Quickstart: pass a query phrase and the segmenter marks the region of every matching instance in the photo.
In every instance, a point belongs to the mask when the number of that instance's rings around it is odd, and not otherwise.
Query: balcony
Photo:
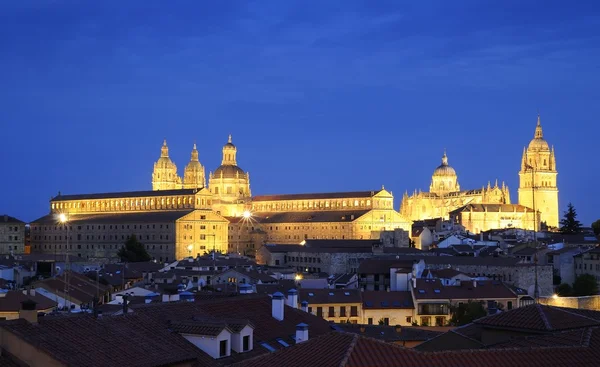
[[[419,304],[418,307],[418,315],[448,315],[449,313],[449,309],[447,304]]]

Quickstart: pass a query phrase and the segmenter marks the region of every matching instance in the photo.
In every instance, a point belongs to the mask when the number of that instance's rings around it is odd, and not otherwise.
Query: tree
[[[561,283],[556,289],[556,294],[561,297],[567,297],[572,296],[573,293],[573,289],[572,288],[569,284],[565,283]]]
[[[477,301],[473,301],[469,300],[467,303],[463,303],[456,306],[451,306],[452,317],[450,321],[451,325],[459,326],[467,324],[472,322],[472,321],[485,316],[487,314],[482,304]]]
[[[594,295],[598,293],[598,285],[595,276],[588,274],[582,274],[576,278],[573,284],[573,295],[578,297],[581,296],[585,296]]]
[[[594,222],[593,222],[591,226],[596,236],[600,236],[600,219],[599,219]]]
[[[125,262],[140,262],[149,261],[152,259],[141,242],[138,241],[136,235],[131,235],[125,243],[123,247],[118,251],[117,255]]]
[[[567,210],[564,213],[563,219],[560,222],[561,226],[560,231],[564,234],[576,234],[582,232],[582,228],[581,222],[577,220],[577,214],[575,209],[571,202],[570,204],[569,202]]]

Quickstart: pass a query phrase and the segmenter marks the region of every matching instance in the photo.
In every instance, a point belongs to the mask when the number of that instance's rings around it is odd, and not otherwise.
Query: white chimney
[[[36,290],[33,288],[32,287],[29,291],[30,296],[34,296],[34,298],[36,294]]]
[[[307,341],[309,337],[308,332],[308,325],[304,323],[301,323],[296,326],[296,343],[299,343]]]
[[[308,302],[306,301],[302,301],[301,306],[301,310],[308,313]]]
[[[296,289],[290,289],[287,293],[287,297],[286,304],[291,307],[296,308],[298,307],[298,294]]]
[[[273,294],[272,305],[272,317],[278,320],[281,321],[284,319],[284,296],[281,292],[277,292]]]
[[[475,279],[473,279],[473,288],[476,288],[477,286],[477,280]]]
[[[416,290],[417,285],[417,281],[416,277],[414,277],[412,278],[413,288],[415,288]]]
[[[162,302],[165,302],[166,303],[170,301],[169,299],[169,295],[167,294],[162,294]]]

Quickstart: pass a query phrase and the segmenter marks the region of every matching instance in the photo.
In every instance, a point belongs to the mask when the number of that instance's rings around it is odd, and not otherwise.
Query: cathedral
[[[461,224],[468,230],[475,233],[491,229],[512,227],[514,228],[539,229],[541,221],[550,227],[558,227],[558,190],[556,184],[557,175],[554,148],[551,149],[543,137],[541,122],[538,115],[534,136],[527,148],[524,148],[519,175],[518,204],[511,204],[509,188],[503,182],[499,185],[497,181],[493,186],[490,182],[480,188],[468,190],[461,190],[456,171],[449,165],[447,153],[443,154],[441,163],[433,172],[429,192],[415,191],[410,195],[405,193],[401,202],[400,212],[404,217],[412,221],[436,218],[452,219]]]

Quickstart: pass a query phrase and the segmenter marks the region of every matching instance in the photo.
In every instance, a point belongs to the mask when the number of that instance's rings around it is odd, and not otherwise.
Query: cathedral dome
[[[446,177],[450,176],[455,177],[456,175],[455,169],[448,165],[448,159],[446,154],[444,151],[444,154],[442,158],[442,164],[435,169],[433,175],[434,176],[438,177],[442,176]]]
[[[541,138],[533,138],[529,144],[528,149],[531,150],[549,150],[549,145],[545,139]]]
[[[549,145],[545,139],[543,137],[543,133],[542,129],[540,116],[538,115],[537,125],[535,130],[534,139],[531,140],[528,147],[528,150],[542,151],[542,150],[546,151],[550,151]]]
[[[165,139],[161,148],[161,156],[155,163],[155,168],[162,169],[175,169],[176,171],[176,166],[170,158],[168,152],[168,147]]]
[[[246,173],[239,167],[235,165],[221,165],[214,171],[213,176],[216,178],[220,178],[222,173],[224,179],[225,178],[246,178]]]

